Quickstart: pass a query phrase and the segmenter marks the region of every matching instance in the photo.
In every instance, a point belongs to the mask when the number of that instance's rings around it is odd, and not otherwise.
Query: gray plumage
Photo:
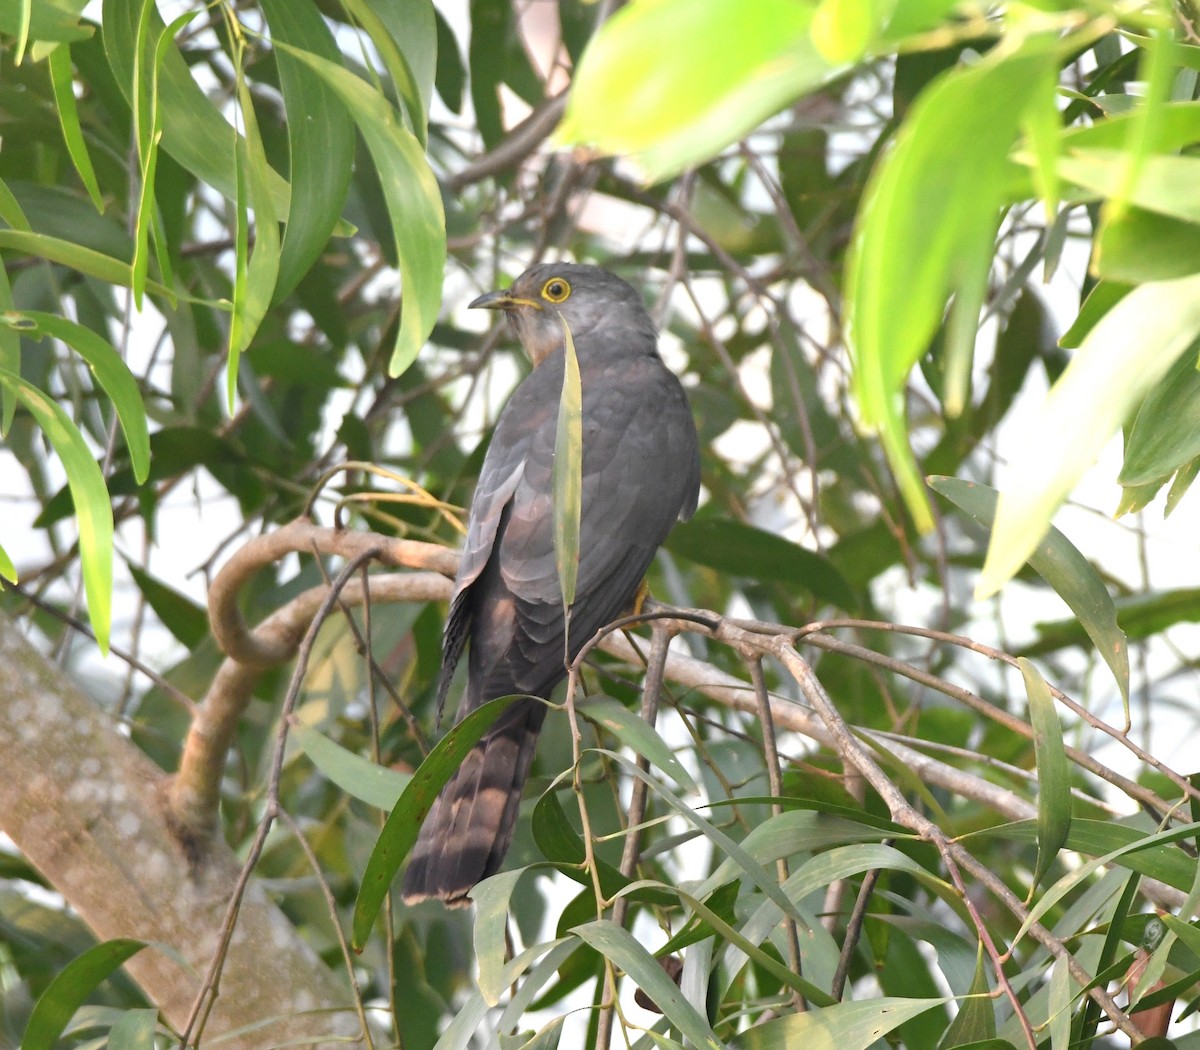
[[[488,700],[517,692],[546,697],[565,676],[564,621],[553,542],[552,467],[564,366],[562,317],[569,323],[580,367],[583,423],[580,558],[569,636],[572,658],[596,632],[631,607],[650,561],[676,519],[690,517],[696,506],[699,484],[699,452],[694,422],[683,387],[658,357],[656,332],[638,293],[623,280],[597,267],[559,263],[537,265],[520,276],[511,289],[482,296],[471,306],[504,310],[535,366],[503,409],[484,460],[470,512],[468,532],[445,629],[438,697],[439,710],[464,647],[469,644],[467,685],[458,709],[459,720]],[[402,891],[409,903],[433,897],[460,906],[475,883],[497,871],[509,846],[525,781],[547,708],[532,700],[512,704],[471,752],[433,805],[412,852]]]

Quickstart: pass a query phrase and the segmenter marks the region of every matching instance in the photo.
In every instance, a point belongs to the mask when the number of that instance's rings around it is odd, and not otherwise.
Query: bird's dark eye
[[[542,289],[542,297],[552,303],[560,303],[570,296],[571,290],[569,283],[563,278],[552,278],[546,282]]]

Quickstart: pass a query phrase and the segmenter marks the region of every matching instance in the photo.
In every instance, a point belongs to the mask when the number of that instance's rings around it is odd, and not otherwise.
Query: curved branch
[[[430,570],[452,579],[457,570],[459,555],[449,548],[425,542],[385,537],[372,533],[322,527],[305,518],[299,518],[279,528],[254,538],[241,547],[222,568],[211,584],[209,594],[209,612],[213,633],[222,652],[239,663],[262,669],[273,667],[289,660],[299,640],[264,629],[266,624],[251,632],[243,618],[236,600],[242,588],[254,574],[290,553],[305,553],[353,558],[372,548],[376,548],[378,560],[393,567]]]
[[[300,529],[293,524],[277,531],[291,530],[279,543],[270,543],[265,536],[250,542],[251,555],[243,557],[244,547],[230,562],[237,562],[236,573],[222,570],[224,592],[218,607],[225,619],[223,636],[237,656],[231,655],[222,662],[203,701],[198,706],[186,738],[178,771],[170,783],[167,806],[183,841],[208,839],[216,832],[222,770],[239,721],[251,699],[254,686],[268,665],[262,662],[268,653],[277,665],[291,658],[328,592],[328,586],[315,586],[296,597],[251,631],[247,629],[236,605],[235,577],[242,582],[268,562],[261,560],[268,551],[277,550],[280,554],[310,548],[301,541],[308,538],[317,544],[333,539],[336,543],[325,542],[321,553],[347,553],[355,544],[340,542],[352,534],[311,527]],[[449,599],[453,582],[436,572],[421,572],[373,577],[369,596],[377,600],[427,602]],[[385,539],[376,556],[396,563],[399,554],[446,567],[446,553],[457,563],[457,554],[435,545]],[[346,605],[362,605],[365,591],[361,580],[352,580],[340,594]],[[384,538],[359,533],[357,557],[373,549],[371,544],[361,542],[362,536],[378,541]],[[236,613],[238,640],[230,643],[230,609]],[[397,548],[395,544],[408,544],[413,549]],[[237,658],[249,654],[250,661]]]

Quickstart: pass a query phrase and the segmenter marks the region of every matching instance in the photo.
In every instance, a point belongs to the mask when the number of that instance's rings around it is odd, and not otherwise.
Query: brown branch
[[[356,559],[368,555],[386,563],[436,570],[376,577],[370,594],[379,600],[424,602],[448,599],[458,554],[438,545],[320,527],[302,518],[255,539],[236,552],[215,579],[210,592],[210,614],[214,633],[227,655],[196,713],[186,739],[178,771],[171,783],[168,799],[171,813],[182,837],[204,840],[216,831],[221,775],[241,717],[263,670],[292,658],[329,589],[324,586],[313,587],[283,606],[251,631],[246,625],[236,600],[241,587],[258,571],[288,553],[307,551]],[[361,605],[366,591],[362,581],[351,581],[341,593],[347,605]]]
[[[836,742],[836,748],[844,760],[856,767],[888,806],[893,820],[918,834],[937,848],[948,868],[964,901],[969,896],[956,869],[962,867],[985,887],[1023,924],[1029,917],[1028,909],[989,868],[979,862],[960,844],[950,841],[936,824],[912,807],[850,730],[807,663],[787,638],[779,638],[774,647],[775,654],[796,681],[806,698],[818,712]],[[1103,987],[1090,987],[1093,979],[1060,939],[1040,923],[1035,922],[1028,925],[1029,933],[1057,959],[1064,961],[1072,977],[1102,1009],[1112,1023],[1136,1044],[1142,1041],[1141,1033]],[[985,926],[980,925],[980,933],[986,942],[990,940]],[[1005,985],[1002,967],[998,965],[998,979]],[[1012,994],[1014,1009],[1020,1010],[1019,1000]],[[1037,1046],[1029,1031],[1030,1047]]]

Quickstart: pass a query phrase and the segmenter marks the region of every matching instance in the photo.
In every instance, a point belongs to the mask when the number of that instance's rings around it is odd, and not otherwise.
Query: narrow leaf
[[[683,996],[675,982],[665,973],[659,963],[627,930],[606,919],[573,928],[571,932],[623,970],[646,995],[656,1004],[671,1023],[694,1045],[720,1050],[724,1047],[703,1016]]]
[[[995,1009],[989,995],[990,991],[984,959],[983,947],[980,943],[977,947],[975,969],[968,995],[961,1003],[959,1010],[945,1032],[939,1044],[939,1050],[954,1048],[996,1038]]]
[[[186,169],[231,201],[236,199],[236,177],[227,159],[234,155],[240,137],[194,79],[182,54],[172,41],[163,54],[158,83],[158,104],[161,110],[162,146]],[[131,107],[136,105],[134,72],[138,26],[142,11],[141,0],[106,0],[102,7],[104,49],[115,78]],[[290,190],[286,181],[272,170],[269,176],[270,188],[277,214],[287,213]],[[149,13],[149,37],[159,41],[165,26],[156,9]]]
[[[248,264],[239,270],[240,282],[235,282],[227,370],[227,399],[230,412],[234,411],[240,355],[248,348],[272,301],[280,265],[280,235],[277,217],[270,190],[270,167],[267,161],[248,88],[239,72],[238,90],[246,136],[239,140],[239,162],[244,168],[248,202],[254,211],[255,247]],[[239,244],[242,233],[244,199],[238,198]]]
[[[381,809],[391,810],[395,806],[412,779],[411,775],[401,773],[376,763],[350,751],[313,728],[295,720],[290,731],[292,736],[324,776],[348,794]]]
[[[570,328],[563,316],[564,346],[564,374],[559,406],[552,475],[555,557],[564,610],[569,625],[570,607],[574,604],[578,571],[582,494],[582,397],[579,365]]]
[[[280,86],[288,116],[287,127],[291,192],[273,301],[279,302],[294,289],[327,244],[345,203],[354,160],[354,126],[343,104],[326,82],[287,51],[276,49]],[[329,29],[315,6],[280,0],[264,0],[262,5],[273,38],[336,63],[342,59]]]
[[[976,593],[981,598],[996,592],[1020,567],[1041,542],[1060,503],[1140,401],[1200,333],[1200,274],[1181,279],[1140,285],[1117,303],[1089,332],[1074,359],[1049,392],[1037,418],[1023,429],[1023,441],[1010,458],[1010,483],[1000,494],[992,537]]]
[[[1066,755],[1054,700],[1047,685],[1033,664],[1025,658],[1019,658],[1018,665],[1022,674],[1029,703],[1031,723],[1034,731],[1034,743],[1038,785],[1038,859],[1030,887],[1030,898],[1039,885],[1068,838],[1071,822],[1070,766]]]
[[[73,960],[57,974],[35,1004],[21,1043],[21,1050],[53,1050],[72,1017],[102,981],[145,946],[145,942],[131,939],[114,939],[94,946]]]
[[[107,655],[111,622],[113,536],[113,515],[108,492],[96,459],[73,422],[55,401],[17,375],[0,369],[0,384],[13,391],[30,412],[56,452],[66,473],[78,522],[81,565],[90,621],[101,652]]]
[[[15,229],[0,229],[0,249],[9,249],[42,258],[68,267],[111,284],[129,286],[131,282],[129,263],[70,241],[38,233]],[[145,287],[157,294],[170,298],[174,294],[162,284],[148,280]],[[189,296],[179,296],[189,302],[209,302]]]
[[[1028,563],[1068,605],[1113,673],[1124,700],[1128,702],[1129,678],[1128,642],[1125,633],[1118,624],[1116,607],[1105,585],[1092,565],[1058,529],[1051,527],[1028,559]],[[983,525],[990,527],[995,519],[998,493],[988,486],[947,477],[933,477],[928,480],[931,487],[950,500]]]
[[[88,364],[97,382],[112,401],[125,436],[135,478],[140,485],[149,475],[150,443],[145,406],[136,380],[117,350],[104,337],[87,327],[56,315],[38,311],[26,311],[18,316],[34,324],[34,330],[25,329],[25,335],[48,335],[72,347]]]
[[[592,696],[576,703],[576,712],[611,733],[620,741],[670,777],[686,791],[695,792],[699,789],[691,776],[652,726],[636,712],[630,710],[616,700],[606,696]]]
[[[946,998],[918,999],[883,997],[843,1003],[795,1014],[790,1014],[752,1027],[730,1043],[731,1050],[792,1050],[798,1046],[808,1050],[865,1050],[897,1027],[929,1010],[952,1001]]]
[[[1124,486],[1135,486],[1161,480],[1200,455],[1200,373],[1197,369],[1195,347],[1190,352],[1182,354],[1171,370],[1148,394],[1138,411],[1126,443],[1125,458],[1118,480]]]
[[[525,874],[526,869],[518,869],[499,873],[478,884],[470,893],[476,908],[474,944],[477,964],[479,989],[489,1006],[496,1007],[511,983],[504,971],[509,952],[508,925],[511,898],[520,877]]]
[[[79,119],[73,84],[73,71],[69,46],[64,43],[56,47],[48,56],[48,64],[57,112],[69,154],[77,172],[98,212],[103,213],[104,203],[86,145]]]
[[[376,917],[396,873],[415,841],[422,823],[437,796],[474,745],[509,705],[527,697],[507,696],[490,701],[474,711],[451,729],[420,765],[389,816],[369,859],[355,906],[353,922],[353,945],[359,950],[365,945]]]
[[[416,139],[383,97],[341,66],[278,42],[276,47],[285,50],[313,68],[329,84],[351,111],[374,161],[383,190],[399,256],[403,298],[403,306],[397,340],[389,366],[389,376],[398,376],[412,363],[435,323],[440,305],[446,253],[445,221],[439,186]]]

